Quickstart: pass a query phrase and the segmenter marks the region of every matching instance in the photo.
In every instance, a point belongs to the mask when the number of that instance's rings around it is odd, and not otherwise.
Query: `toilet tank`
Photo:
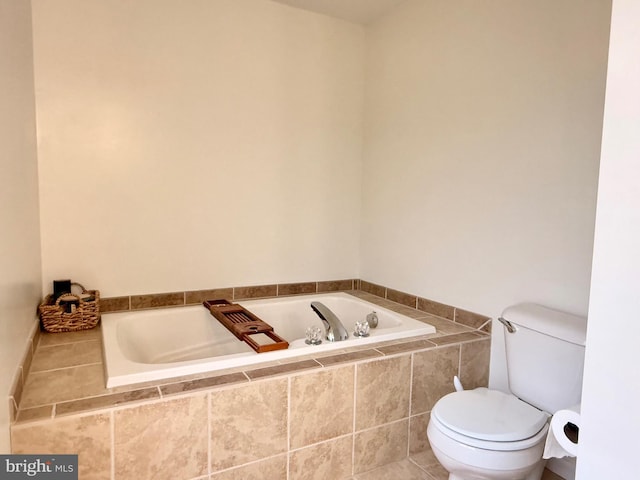
[[[499,319],[505,326],[504,330],[509,388],[515,396],[540,409],[550,413],[580,403],[581,396],[587,320],[583,317],[576,316],[531,303],[525,303],[507,307]],[[509,324],[513,327],[510,333]]]

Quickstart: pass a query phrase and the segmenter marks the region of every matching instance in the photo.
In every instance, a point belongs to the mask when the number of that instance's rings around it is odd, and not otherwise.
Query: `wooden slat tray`
[[[288,342],[276,334],[271,326],[249,311],[242,306],[223,299],[216,300],[207,300],[203,302],[204,306],[209,309],[210,313],[232,333],[240,340],[245,342],[258,353],[260,353],[288,348]]]

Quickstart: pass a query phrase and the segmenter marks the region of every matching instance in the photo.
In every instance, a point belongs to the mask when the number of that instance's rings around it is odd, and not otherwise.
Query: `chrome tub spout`
[[[326,306],[320,302],[315,301],[311,303],[311,307],[320,318],[325,326],[326,335],[326,339],[331,342],[344,340],[348,339],[348,332],[342,323],[334,313]]]

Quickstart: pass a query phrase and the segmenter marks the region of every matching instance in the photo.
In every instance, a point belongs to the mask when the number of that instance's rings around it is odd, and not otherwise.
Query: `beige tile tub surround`
[[[9,397],[8,398],[9,418],[11,422],[15,421],[18,415],[19,407],[22,401],[22,395],[32,363],[35,352],[40,339],[40,330],[35,328],[26,343],[25,351],[22,360],[15,373]]]
[[[403,356],[363,363],[357,366],[356,407],[356,430],[361,430],[409,417],[411,374],[411,358],[408,354]]]
[[[411,414],[420,414],[431,410],[434,404],[443,396],[455,390],[451,379],[459,372],[460,344],[415,353],[413,363],[412,395]]]
[[[200,304],[206,300],[215,299],[233,299],[233,288],[222,288],[218,289],[214,289],[195,291],[189,291],[185,292],[185,305]]]
[[[317,288],[318,286],[316,282],[307,282],[303,283],[282,284],[278,285],[278,295],[291,295],[308,294],[317,293]]]
[[[349,280],[327,281],[322,281],[318,283],[317,289],[318,293],[353,290],[357,288],[357,284],[358,280],[353,280],[347,279]]]
[[[274,285],[249,286],[247,287],[240,287],[234,288],[234,300],[249,299],[262,298],[269,297],[273,297],[277,296],[278,289],[278,285],[272,284]]]
[[[455,320],[455,307],[444,304],[423,298],[418,297],[417,302],[417,309],[426,312],[451,320]]]
[[[409,430],[409,419],[404,420],[356,433],[354,440],[354,473],[359,473],[367,471],[377,467],[401,460],[407,456],[408,452]]]
[[[163,480],[188,479],[208,474],[208,430],[206,421],[209,409],[206,394],[194,394],[187,397],[114,411],[114,460],[115,478],[127,478]]]
[[[454,325],[449,325],[450,330],[455,329],[455,325],[463,326],[490,332],[490,318],[483,315],[404,292],[358,279],[337,280],[275,284],[218,288],[181,292],[163,293],[101,298],[101,310],[106,313],[111,312],[153,308],[161,308],[197,304],[207,299],[222,298],[235,301],[250,299],[307,294],[357,290],[407,307],[414,310],[453,321]]]
[[[62,345],[79,342],[96,340],[94,341],[101,341],[100,325],[98,327],[91,329],[72,332],[63,332],[52,334],[40,331],[38,349],[38,354],[40,354],[39,348],[47,346]],[[54,368],[59,368],[59,365],[55,365]]]
[[[12,453],[35,453],[78,454],[79,466],[79,478],[86,480],[109,480],[111,476],[111,450],[112,446],[111,429],[111,414],[107,412],[102,414],[64,418],[54,422],[26,424],[20,428],[13,428],[11,434]]]
[[[13,451],[24,453],[80,453],[81,478],[141,479],[170,478],[189,480],[199,478],[233,479],[269,478],[278,479],[375,478],[389,463],[398,462],[399,471],[417,471],[405,461],[408,455],[417,455],[429,448],[425,432],[428,413],[437,396],[450,391],[452,374],[461,375],[470,386],[487,384],[490,336],[467,326],[357,290],[354,295],[436,325],[437,334],[389,342],[377,346],[345,351],[252,369],[230,371],[112,389],[104,388],[99,329],[61,334],[43,334],[33,356],[31,373],[26,376],[18,417],[11,427]],[[174,472],[165,476],[165,466]]]
[[[48,404],[95,396],[104,391],[103,367],[101,363],[88,365],[82,365],[71,368],[65,368],[40,372],[33,372],[28,375],[20,408],[30,408]]]
[[[422,452],[430,448],[429,442],[425,434],[430,417],[430,412],[411,416],[410,421],[410,435],[409,442],[410,448],[409,453],[414,454]]]
[[[101,340],[97,339],[92,341],[70,343],[46,347],[44,346],[39,350],[38,355],[31,366],[31,372],[40,372],[50,370],[52,365],[61,368],[90,364],[101,363],[100,346],[96,344]]]
[[[104,388],[101,346],[101,333],[99,327],[94,329],[75,332],[70,332],[51,334],[42,333],[38,347],[33,359],[20,404],[21,409],[28,408],[80,398],[94,396],[101,392]]]
[[[409,293],[403,292],[369,282],[364,280],[360,280],[360,290],[385,299],[437,316],[454,321],[455,323],[476,329],[482,329],[483,331],[490,332],[490,317],[452,306],[440,303],[436,301],[420,297]]]
[[[461,355],[459,371],[459,375],[461,382],[466,389],[471,389],[488,385],[489,381],[489,370],[483,367],[489,364],[490,358],[490,351],[481,343],[464,343],[460,345],[461,351]]]
[[[174,292],[172,293],[164,293],[144,295],[134,295],[130,297],[131,310],[176,306],[181,306],[185,305],[185,292]]]
[[[290,447],[294,449],[306,446],[353,432],[354,398],[354,365],[344,367],[334,368],[291,378]]]
[[[352,460],[353,440],[351,436],[347,436],[322,443],[291,452],[289,466],[289,480],[307,480],[341,478],[347,478],[351,475],[352,465]]]
[[[248,286],[228,287],[180,292],[160,293],[113,297],[106,297],[101,299],[101,311],[105,313],[154,308],[162,308],[198,304],[205,300],[222,298],[235,301],[260,298],[341,291],[347,291],[356,289],[359,281],[354,279],[344,279],[340,280],[305,282]]]
[[[229,390],[213,391],[210,396],[211,467],[212,471],[222,470],[287,452],[287,418],[288,386],[286,377],[273,380],[246,385]]]
[[[398,348],[402,342],[379,348],[391,348],[391,354],[364,355],[353,361],[353,353],[344,353],[345,364],[333,360],[330,367],[321,367],[322,356],[318,359],[316,368],[274,370],[273,375],[251,380],[243,374],[233,373],[122,392],[103,392],[98,396],[22,410],[18,421],[12,425],[13,449],[23,453],[60,452],[61,444],[65,452],[85,452],[81,458],[99,458],[92,479],[112,470],[114,479],[174,478],[187,480],[211,474],[213,478],[258,478],[262,467],[276,473],[270,478],[301,479],[351,478],[428,448],[425,435],[428,412],[422,412],[433,400],[434,392],[449,391],[450,376],[430,375],[424,371],[429,362],[459,372],[466,364],[453,362],[453,357],[467,347],[474,351],[489,348],[489,337],[474,334],[461,343],[436,346],[431,340],[447,338],[438,336],[406,342],[420,349]],[[172,474],[167,476],[159,466],[171,467]],[[95,430],[97,438],[90,441],[85,437]],[[479,368],[478,382],[486,375],[483,369]],[[119,398],[121,403],[104,401],[113,397]],[[484,355],[470,357],[484,361]],[[57,434],[65,436],[62,445]],[[340,476],[327,475],[327,469]]]

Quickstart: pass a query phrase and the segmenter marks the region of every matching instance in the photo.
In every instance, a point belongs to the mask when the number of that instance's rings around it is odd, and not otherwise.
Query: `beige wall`
[[[9,453],[9,420],[6,400],[19,364],[26,349],[28,336],[35,323],[35,313],[41,292],[40,249],[38,204],[34,93],[33,88],[33,64],[31,30],[31,14],[29,2],[18,0],[0,0],[0,176],[2,183],[0,190],[0,223],[2,230],[0,237],[0,270],[2,277],[0,284],[0,399],[0,453]]]
[[[605,1],[436,1],[410,0],[367,30],[366,111],[361,278],[493,316],[513,302],[533,301],[578,314],[587,313],[607,51],[610,4]],[[501,336],[495,336],[491,384],[504,388]]]
[[[529,300],[583,315],[587,312],[610,5],[607,1],[482,2],[409,0],[365,31],[360,26],[261,0],[94,2],[33,0],[39,142],[43,283],[47,291],[53,278],[70,276],[110,296],[234,285],[357,277],[496,317],[510,303]],[[502,365],[493,364],[494,384],[504,380]],[[494,358],[502,357],[500,336],[495,337]]]
[[[358,272],[358,256],[363,96],[364,30],[361,26],[262,0],[152,0],[87,2],[83,0],[34,0],[34,45],[39,144],[43,279],[45,291],[53,278],[70,277],[100,290],[107,296],[252,284],[355,277]]]

